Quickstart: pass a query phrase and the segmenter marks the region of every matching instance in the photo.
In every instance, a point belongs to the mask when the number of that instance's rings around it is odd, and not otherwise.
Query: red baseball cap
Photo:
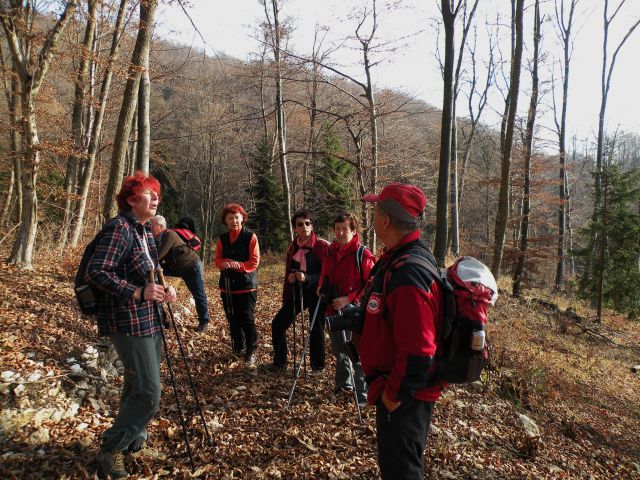
[[[388,205],[401,207],[402,212],[412,219],[420,217],[423,213],[426,206],[426,198],[423,192],[419,187],[412,185],[397,183],[390,183],[383,188],[379,194],[368,194],[363,197],[361,201],[368,202],[384,202],[382,206]]]

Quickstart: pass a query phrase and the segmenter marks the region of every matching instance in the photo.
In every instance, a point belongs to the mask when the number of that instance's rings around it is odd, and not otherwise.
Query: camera
[[[362,333],[364,322],[364,312],[360,307],[354,304],[349,304],[339,310],[335,315],[326,317],[326,321],[329,329],[332,332],[336,332],[344,330],[349,330],[358,334]]]

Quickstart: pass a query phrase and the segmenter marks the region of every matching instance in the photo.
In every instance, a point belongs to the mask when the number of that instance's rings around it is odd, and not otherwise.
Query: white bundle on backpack
[[[498,297],[498,289],[496,280],[488,267],[478,260],[472,257],[464,256],[457,264],[456,272],[459,278],[465,282],[483,285],[492,291],[491,305],[494,305]]]

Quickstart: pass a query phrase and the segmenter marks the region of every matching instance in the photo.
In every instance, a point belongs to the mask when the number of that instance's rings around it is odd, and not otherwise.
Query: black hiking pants
[[[376,424],[378,455],[378,460],[382,480],[422,480],[424,476],[424,452],[434,403],[418,400],[413,398],[402,402],[396,410],[389,412],[382,401],[381,395],[376,402]]]

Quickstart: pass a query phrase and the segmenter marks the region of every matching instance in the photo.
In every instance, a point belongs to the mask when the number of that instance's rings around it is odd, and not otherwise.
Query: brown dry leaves
[[[640,411],[638,377],[629,373],[627,362],[634,356],[623,348],[595,342],[571,330],[562,336],[551,318],[531,305],[505,297],[496,308],[491,333],[496,371],[492,376],[487,394],[472,386],[448,389],[435,410],[426,458],[426,478],[640,478]],[[374,408],[366,407],[362,426],[350,399],[333,398],[333,364],[328,343],[328,366],[322,377],[301,377],[290,409],[284,409],[292,382],[291,369],[280,375],[268,372],[259,366],[270,363],[270,321],[280,304],[281,265],[263,266],[257,311],[260,340],[258,369],[249,368],[241,361],[231,359],[228,328],[216,289],[217,275],[209,268],[207,279],[212,321],[205,335],[195,334],[196,320],[185,285],[172,278],[179,291],[179,300],[174,306],[181,335],[213,445],[207,445],[173,332],[168,335],[180,398],[185,413],[196,469],[192,475],[165,362],[163,369],[164,388],[160,412],[150,425],[148,447],[127,462],[134,478],[291,478],[368,479],[377,477]],[[57,265],[40,263],[35,274],[0,265],[0,370],[15,374],[0,380],[1,478],[92,478],[96,471],[93,462],[101,433],[110,423],[118,404],[121,382],[106,351],[98,347],[93,324],[77,314],[71,289],[73,262],[66,258]],[[608,324],[620,342],[631,342],[639,333],[637,326],[614,316]],[[525,435],[518,413],[526,414],[542,428],[540,437],[533,440]]]

